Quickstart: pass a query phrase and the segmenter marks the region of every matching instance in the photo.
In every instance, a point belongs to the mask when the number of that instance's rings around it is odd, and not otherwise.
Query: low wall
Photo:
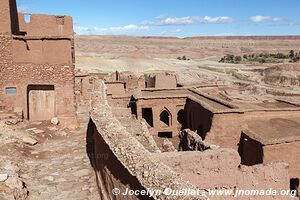
[[[193,189],[197,189],[194,185],[182,180],[177,173],[167,166],[161,163],[148,151],[129,133],[113,115],[110,107],[107,102],[104,83],[96,81],[96,85],[95,92],[93,96],[91,122],[89,123],[87,145],[91,161],[96,172],[100,195],[102,200],[137,199],[145,200],[150,199],[159,199],[163,200],[172,199],[185,199],[194,200],[207,199],[202,196],[188,197],[184,198],[180,196],[169,196],[162,193],[153,197],[137,196],[113,196],[110,191],[116,187],[122,191],[127,188],[130,189],[163,190],[166,188],[170,188],[174,190],[189,188]]]

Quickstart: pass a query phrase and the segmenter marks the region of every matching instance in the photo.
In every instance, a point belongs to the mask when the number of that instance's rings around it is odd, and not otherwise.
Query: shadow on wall
[[[113,195],[111,191],[115,188],[119,188],[122,193],[126,191],[126,189],[138,190],[139,191],[146,190],[141,185],[137,178],[129,173],[129,172],[124,166],[118,159],[110,149],[109,145],[105,142],[92,120],[90,119],[88,126],[86,138],[86,150],[91,164],[95,171],[100,199],[105,200],[152,200],[154,199],[147,196],[127,196],[121,195],[117,196]]]
[[[263,147],[261,143],[252,139],[242,132],[241,135],[239,144],[238,151],[241,158],[241,164],[245,165],[250,166],[263,163]]]
[[[213,113],[206,109],[201,105],[193,100],[187,99],[184,110],[183,123],[182,130],[187,129],[189,129],[195,132],[200,136],[201,136],[202,140],[205,140],[206,134],[210,131],[212,123],[213,115]]]

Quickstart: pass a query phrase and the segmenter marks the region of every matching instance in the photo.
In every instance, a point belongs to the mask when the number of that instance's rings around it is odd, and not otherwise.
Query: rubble
[[[38,142],[38,141],[31,137],[27,136],[26,136],[22,138],[22,141],[26,144],[28,144],[32,146],[36,145]]]
[[[58,125],[59,123],[59,121],[57,117],[55,117],[51,119],[51,123],[54,125]]]
[[[3,182],[7,180],[8,176],[8,174],[0,174],[0,182]]]

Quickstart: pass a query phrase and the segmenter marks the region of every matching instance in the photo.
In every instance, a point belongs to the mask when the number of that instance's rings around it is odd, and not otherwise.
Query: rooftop
[[[275,144],[286,143],[296,141],[300,141],[300,116],[293,117],[291,116],[287,116],[289,117],[281,118],[277,118],[261,119],[261,118],[254,120],[252,120],[247,123],[248,127],[248,130],[244,131],[248,136],[258,141],[264,145],[270,145]]]

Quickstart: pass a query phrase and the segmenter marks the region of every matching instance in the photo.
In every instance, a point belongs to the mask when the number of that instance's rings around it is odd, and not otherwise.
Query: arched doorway
[[[163,126],[170,126],[171,124],[171,117],[170,112],[166,109],[164,109],[160,114],[160,121]]]

